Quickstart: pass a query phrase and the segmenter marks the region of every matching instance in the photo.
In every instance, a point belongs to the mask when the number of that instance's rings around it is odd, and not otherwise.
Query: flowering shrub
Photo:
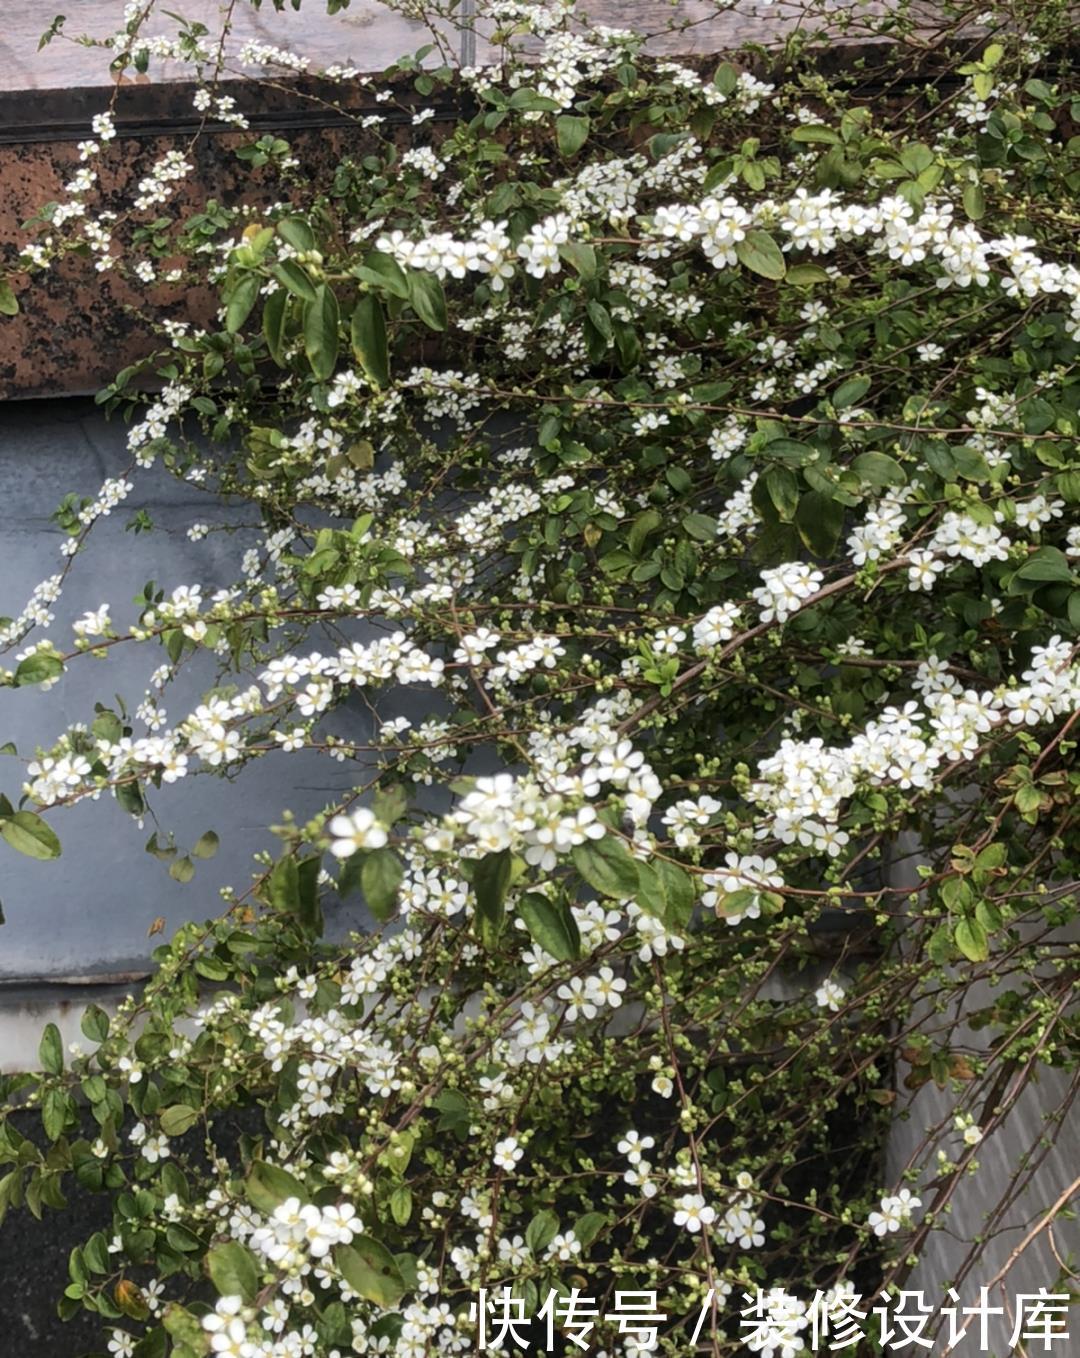
[[[506,37],[501,66],[421,69],[414,59],[378,79],[329,71],[371,93],[354,142],[327,183],[312,183],[283,139],[241,151],[271,186],[258,201],[172,213],[172,186],[191,171],[194,152],[166,155],[119,214],[95,213],[97,171],[115,131],[108,113],[82,148],[84,168],[44,215],[18,266],[33,273],[68,250],[144,284],[210,282],[221,307],[206,321],[162,323],[148,396],[133,370],[102,399],[125,412],[132,467],[91,501],[66,502],[67,561],[6,626],[7,684],[46,687],[122,646],[161,652],[149,690],[132,714],[101,709],[28,758],[21,808],[0,804],[0,835],[22,852],[58,854],[64,807],[111,795],[124,813],[167,820],[171,801],[197,779],[314,749],[356,771],[348,797],[301,823],[272,826],[281,847],[226,898],[224,914],[182,930],[155,954],[158,972],[113,1018],[91,1006],[82,1023],[93,1050],[67,1055],[47,1030],[36,1078],[9,1083],[41,1110],[48,1150],[1,1129],[2,1204],[62,1206],[62,1183],[111,1195],[115,1224],[72,1254],[62,1312],[96,1311],[114,1355],[232,1358],[389,1352],[404,1358],[477,1349],[479,1291],[509,1287],[529,1315],[546,1303],[567,1347],[619,1289],[655,1293],[652,1326],[594,1318],[590,1341],[606,1354],[699,1351],[794,1356],[809,1345],[812,1308],[836,1330],[863,1317],[868,1352],[880,1352],[884,1308],[1025,1088],[1048,1066],[1075,1070],[1068,1007],[1075,968],[1061,928],[1075,917],[1080,271],[1070,258],[1077,140],[1069,140],[1070,74],[1058,65],[1055,7],[960,23],[962,55],[926,38],[902,9],[871,90],[856,68],[826,79],[811,48],[792,44],[777,69],[645,58],[634,33],[573,26],[564,7],[497,1],[482,16]],[[127,619],[112,600],[76,622],[74,641],[45,635],[67,573],[96,522],[162,463],[176,476],[256,509],[259,544],[239,550],[234,585],[205,594],[197,580],[152,586]],[[236,56],[196,26],[160,37],[151,4],[131,4],[110,55],[120,66],[186,59],[199,80],[195,106],[237,128],[245,110],[216,90],[229,60],[275,72],[304,68],[284,49],[250,46]],[[883,1183],[879,1153],[898,1087],[937,1083],[951,1110],[927,1130],[900,1183]],[[323,931],[324,903],[356,896],[379,927],[343,941]],[[215,665],[214,683],[191,711],[165,711],[166,694],[191,669]],[[456,122],[428,123],[426,100],[453,89]],[[403,152],[382,109],[404,112],[412,133]],[[731,1318],[758,1288],[767,1306],[755,1323]],[[193,858],[153,840],[185,881]]]

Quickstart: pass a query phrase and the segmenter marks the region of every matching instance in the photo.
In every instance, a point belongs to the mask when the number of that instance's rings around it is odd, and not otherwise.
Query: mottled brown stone
[[[257,84],[242,79],[221,86],[251,118],[251,132],[230,132],[210,124],[196,140],[201,120],[192,107],[193,85],[176,80],[185,70],[156,65],[153,79],[101,87],[107,54],[58,39],[37,53],[38,37],[53,12],[36,0],[6,0],[0,20],[0,274],[8,270],[28,237],[21,224],[48,202],[65,198],[63,186],[78,165],[77,141],[88,136],[92,117],[112,102],[119,135],[100,160],[102,197],[92,200],[91,211],[126,209],[134,186],[166,150],[178,146],[195,159],[196,172],[181,188],[173,204],[191,210],[211,198],[256,203],[271,190],[234,153],[264,131],[279,130],[289,139],[313,181],[330,171],[343,150],[357,150],[365,135],[332,107],[388,112],[356,84],[332,85],[312,75]],[[157,315],[203,322],[213,314],[213,296],[164,288],[134,290],[115,273],[96,273],[90,260],[71,256],[45,273],[10,275],[23,308],[15,318],[0,317],[0,397],[96,392],[121,368],[153,351],[155,342],[141,310],[149,306]],[[401,20],[375,0],[355,0],[350,9],[331,19],[316,0],[307,0],[300,12],[275,13],[269,0],[259,12],[245,1],[236,5],[230,51],[252,36],[309,56],[316,69],[336,60],[379,71],[403,52],[414,51],[430,36],[422,25]],[[583,23],[602,23],[651,35],[650,50],[706,63],[744,43],[774,44],[797,21],[802,6],[746,3],[718,15],[710,0],[584,0],[576,9]],[[68,5],[70,31],[106,35],[115,27],[122,0],[81,0]],[[840,31],[854,12],[864,15],[885,4],[860,7],[855,0],[833,0],[822,7]],[[217,0],[188,0],[182,11],[216,31],[220,13]],[[480,60],[491,59],[484,0],[477,0],[475,27]],[[835,46],[821,51],[822,64],[834,65],[854,49],[865,55],[866,46]],[[445,30],[440,50],[453,58],[461,35]],[[447,102],[437,106],[437,118],[452,117],[455,109]],[[415,107],[420,101],[406,81],[400,88]],[[407,116],[398,135],[409,136]]]
[[[192,159],[196,171],[179,187],[168,212],[186,215],[211,200],[255,204],[280,198],[280,185],[236,157],[236,149],[251,144],[262,128],[281,128],[312,181],[327,179],[344,154],[360,154],[375,141],[339,113],[312,111],[296,95],[301,92],[342,100],[341,89],[307,77],[281,89],[261,89],[251,132],[208,129],[194,139],[199,122],[191,107],[192,86],[121,88],[115,105],[119,135],[97,162],[101,192],[92,211],[128,208],[134,187],[169,148],[180,148]],[[17,317],[0,317],[0,398],[96,392],[123,367],[144,357],[158,346],[146,316],[208,322],[217,303],[210,290],[189,291],[165,285],[148,288],[131,286],[115,272],[96,272],[92,260],[72,254],[46,271],[8,275],[22,306]],[[11,270],[18,248],[48,227],[23,231],[23,224],[46,203],[64,198],[63,186],[80,164],[76,138],[85,135],[91,111],[100,109],[103,90],[40,93],[27,110],[25,94],[0,93],[0,130],[12,105],[38,120],[23,127],[27,138],[0,143],[0,271]],[[411,132],[409,113],[392,114],[358,90],[347,101],[353,111],[370,109],[398,119],[398,138],[405,144]],[[457,104],[435,103],[436,121],[426,124],[426,139],[438,136],[438,125],[457,116]],[[408,85],[399,97],[420,104]],[[177,129],[163,136],[161,128]]]

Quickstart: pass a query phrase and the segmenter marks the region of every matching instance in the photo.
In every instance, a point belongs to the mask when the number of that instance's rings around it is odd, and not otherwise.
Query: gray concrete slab
[[[286,806],[304,819],[354,783],[358,769],[309,752],[266,757],[240,774],[236,784],[199,774],[151,796],[162,829],[174,829],[178,844],[189,845],[210,827],[222,836],[218,857],[198,865],[195,880],[183,886],[169,878],[166,865],[143,850],[156,825],[148,816],[142,829],[109,798],[50,813],[65,847],[59,860],[37,863],[0,844],[0,896],[8,923],[0,930],[0,981],[120,972],[142,968],[155,942],[146,931],[162,915],[169,934],[181,923],[217,913],[221,885],[247,885],[254,852],[277,844],[263,827],[277,821]],[[86,401],[15,403],[0,406],[0,614],[16,615],[38,581],[60,569],[63,535],[48,517],[67,491],[95,494],[105,476],[118,475],[127,464],[123,426]],[[151,578],[166,588],[200,582],[205,594],[236,579],[238,558],[255,537],[253,530],[190,542],[185,531],[195,518],[212,525],[234,521],[238,515],[158,471],[140,473],[131,499],[95,529],[59,601],[50,633],[61,647],[71,646],[71,620],[109,600],[116,623],[135,620],[134,594]],[[0,697],[0,743],[14,739],[20,756],[33,756],[35,744],[51,745],[69,722],[92,721],[95,701],[113,705],[118,691],[132,707],[142,699],[150,673],[166,658],[159,645],[119,647],[106,663],[80,658],[52,691],[4,689]],[[206,665],[196,668],[166,699],[171,722],[198,702],[213,672]],[[360,703],[334,714],[331,728],[362,740],[370,730],[371,717]],[[22,760],[0,758],[0,789],[16,802],[25,773]],[[135,509],[146,509],[157,527],[137,536],[124,528]],[[337,926],[363,917],[352,910]]]

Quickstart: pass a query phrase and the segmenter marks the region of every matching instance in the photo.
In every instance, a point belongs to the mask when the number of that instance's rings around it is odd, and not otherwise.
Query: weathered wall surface
[[[348,8],[331,17],[321,0],[306,0],[299,11],[275,12],[270,0],[259,9],[248,3],[235,6],[225,55],[232,69],[243,44],[252,41],[282,47],[310,60],[313,69],[336,63],[375,72],[432,41],[433,31],[420,21],[406,19],[377,0],[352,0]],[[773,44],[798,25],[806,26],[803,4],[748,0],[725,7],[702,0],[580,0],[575,11],[583,25],[598,24],[630,29],[649,37],[649,50],[655,53],[703,54],[729,50],[749,42]],[[0,37],[0,89],[50,89],[100,85],[107,62],[102,51],[79,46],[61,36],[39,52],[38,44],[55,11],[36,0],[7,0]],[[443,57],[487,61],[496,56],[487,40],[492,30],[485,0],[466,0],[458,7],[456,25],[439,20],[434,29]],[[69,8],[65,32],[74,38],[83,32],[102,39],[115,32],[123,0],[80,0]],[[888,0],[827,0],[814,6],[819,20],[831,16],[831,27],[859,36],[869,17],[888,12]],[[221,7],[218,0],[186,0],[183,16],[219,32]],[[186,78],[186,69],[176,63],[158,63],[152,74],[153,81]],[[153,34],[170,32],[169,20],[156,18],[146,31]],[[475,53],[468,46],[469,31],[475,32]],[[937,7],[926,4],[928,17]]]
[[[183,886],[169,878],[166,865],[143,850],[156,824],[148,817],[141,828],[109,799],[52,813],[64,847],[61,858],[41,864],[0,845],[0,891],[7,922],[0,931],[0,983],[94,977],[145,970],[151,924],[162,916],[169,934],[183,921],[216,913],[219,886],[249,881],[252,853],[276,843],[262,827],[277,821],[284,807],[308,816],[353,782],[356,768],[301,753],[264,758],[240,775],[236,786],[215,777],[188,778],[153,796],[163,829],[175,829],[178,843],[190,846],[206,829],[215,828],[223,840],[217,858],[198,864],[195,880]],[[0,563],[0,614],[18,615],[37,582],[60,569],[63,535],[47,515],[71,489],[94,495],[105,477],[120,475],[128,465],[122,422],[108,420],[89,402],[0,404]],[[186,488],[164,473],[142,472],[131,500],[95,528],[58,604],[52,634],[62,646],[71,640],[70,621],[109,600],[117,623],[136,618],[132,597],[150,578],[167,588],[199,582],[207,591],[234,581],[237,560],[251,536],[215,533],[196,545],[185,537],[191,521],[219,524],[237,517],[192,487]],[[17,801],[24,775],[23,757],[32,757],[36,743],[51,744],[70,722],[91,721],[96,700],[113,706],[118,692],[133,706],[142,699],[149,674],[164,658],[159,646],[118,647],[106,664],[82,657],[54,690],[4,690],[0,742],[13,739],[22,758],[0,758],[0,790]],[[338,730],[358,736],[367,731],[370,718],[360,706],[334,714]],[[199,701],[201,686],[193,681],[168,700],[170,723],[183,717],[182,703]],[[133,509],[146,509],[157,527],[138,536],[124,528]],[[4,1049],[4,1025],[0,1021],[0,1062],[10,1067],[16,1052]]]

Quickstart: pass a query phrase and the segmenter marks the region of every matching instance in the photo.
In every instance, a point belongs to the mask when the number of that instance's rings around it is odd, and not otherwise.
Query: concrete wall
[[[27,859],[0,843],[0,891],[7,923],[0,930],[0,984],[98,979],[143,970],[154,943],[146,934],[155,920],[164,916],[166,935],[186,920],[217,913],[219,886],[247,884],[253,852],[277,843],[265,830],[287,806],[303,819],[353,783],[357,769],[310,753],[267,757],[240,774],[236,787],[217,777],[197,776],[150,794],[163,830],[175,830],[178,844],[190,846],[209,827],[222,835],[217,857],[197,864],[195,880],[184,886],[169,878],[166,865],[143,850],[156,825],[149,816],[141,828],[109,799],[48,813],[63,842],[63,855],[48,863]],[[108,421],[90,401],[9,403],[0,407],[0,613],[16,616],[38,581],[60,569],[63,534],[48,517],[69,490],[94,495],[105,477],[119,475],[128,465],[122,421]],[[72,645],[71,620],[109,600],[117,624],[136,619],[132,598],[150,578],[166,588],[198,582],[206,593],[236,579],[237,560],[254,533],[213,533],[199,544],[188,541],[185,530],[195,519],[211,525],[236,521],[238,515],[157,470],[138,474],[132,499],[96,527],[68,579],[50,633],[62,648]],[[92,721],[95,700],[114,706],[119,692],[132,709],[142,699],[150,672],[166,658],[160,646],[118,646],[106,663],[80,657],[53,691],[5,689],[0,700],[0,742],[15,741],[20,758],[0,758],[0,790],[17,802],[24,776],[24,762],[37,744],[50,745],[69,723]],[[212,672],[206,669],[166,697],[169,721],[176,721],[197,701]],[[370,729],[370,716],[359,706],[334,715],[335,729],[361,737]],[[136,535],[124,528],[135,509],[147,510],[155,531]],[[9,1067],[16,1055],[0,1022],[0,1064]]]

